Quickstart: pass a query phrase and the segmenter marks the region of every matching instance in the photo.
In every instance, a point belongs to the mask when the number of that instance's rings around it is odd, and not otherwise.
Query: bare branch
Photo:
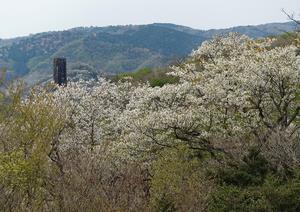
[[[300,21],[297,20],[293,17],[295,16],[288,13],[283,9],[282,8],[282,12],[292,21],[299,25],[300,25]]]

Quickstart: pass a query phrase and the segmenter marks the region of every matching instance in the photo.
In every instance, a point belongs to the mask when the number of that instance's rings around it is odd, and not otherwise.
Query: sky
[[[281,12],[283,8],[290,13],[300,14],[300,0],[0,0],[0,38],[9,38],[27,35],[40,32],[62,30],[82,26],[99,26],[156,23],[171,23],[188,26],[199,29],[224,28],[241,25],[254,25],[273,22],[283,22],[287,21],[287,17]]]

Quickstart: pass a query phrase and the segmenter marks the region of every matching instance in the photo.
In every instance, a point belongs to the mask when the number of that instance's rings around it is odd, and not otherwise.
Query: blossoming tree
[[[93,86],[80,84],[71,85],[67,88],[62,88],[57,91],[58,102],[65,105],[66,110],[74,126],[66,136],[67,140],[83,143],[96,144],[109,140],[119,147],[128,147],[132,153],[139,151],[151,152],[156,149],[175,146],[181,143],[187,144],[190,148],[208,152],[213,155],[219,152],[227,153],[225,148],[226,144],[232,145],[236,141],[244,140],[244,144],[252,142],[263,147],[274,134],[279,134],[290,141],[294,140],[299,137],[299,114],[300,110],[299,97],[300,74],[299,69],[300,63],[296,51],[296,46],[274,47],[272,39],[253,40],[245,36],[231,34],[227,37],[217,37],[210,41],[205,42],[191,54],[190,58],[179,66],[175,66],[170,74],[180,78],[180,83],[161,87],[151,87],[146,84],[132,86],[129,82],[111,83],[104,80]],[[221,146],[216,144],[221,142]]]

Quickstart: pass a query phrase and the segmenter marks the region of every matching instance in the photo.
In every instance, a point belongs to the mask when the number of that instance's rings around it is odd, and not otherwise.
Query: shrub
[[[227,168],[220,170],[219,177],[222,183],[226,185],[232,185],[241,187],[250,186],[262,185],[266,177],[270,170],[270,168],[268,162],[260,153],[257,149],[251,149],[248,155],[244,157],[242,161],[238,164],[230,164]]]
[[[175,149],[167,149],[162,152],[156,162],[154,162],[151,174],[152,174],[150,194],[151,196],[150,201],[151,207],[152,207],[159,211],[171,211],[175,210],[182,211],[202,211],[206,209],[209,195],[213,189],[213,183],[209,180],[205,180],[205,170],[202,163],[187,146],[179,146]]]

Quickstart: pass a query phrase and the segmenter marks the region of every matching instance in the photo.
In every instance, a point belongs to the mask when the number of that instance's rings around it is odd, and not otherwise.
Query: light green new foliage
[[[0,142],[0,186],[4,191],[2,200],[0,203],[0,208],[15,207],[6,205],[10,203],[4,201],[12,196],[19,198],[14,199],[15,203],[11,203],[19,210],[25,209],[38,210],[47,192],[46,183],[47,177],[47,173],[51,172],[51,169],[49,156],[54,142],[58,134],[59,130],[63,125],[63,120],[56,112],[57,110],[51,100],[51,95],[43,91],[32,91],[28,98],[23,101],[21,88],[13,89],[13,90],[2,105],[5,109],[1,110],[0,131],[1,135]]]
[[[153,163],[152,173],[153,177],[151,181],[151,206],[158,211],[171,211],[175,210],[184,211],[192,211],[201,208],[205,209],[208,203],[207,200],[212,188],[212,183],[204,179],[204,174],[205,170],[203,166],[203,162],[200,161],[199,156],[196,156],[195,153],[186,146],[182,145],[177,147],[176,149],[165,149],[160,155],[157,161]]]

